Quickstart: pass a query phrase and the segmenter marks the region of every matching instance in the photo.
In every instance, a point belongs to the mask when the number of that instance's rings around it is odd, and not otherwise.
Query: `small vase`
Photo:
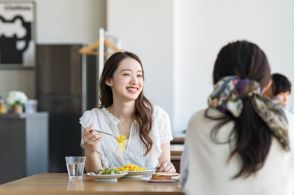
[[[6,105],[5,104],[0,102],[0,114],[6,113]]]
[[[21,105],[15,105],[12,107],[12,111],[15,113],[19,113],[17,114],[23,113],[23,106]]]

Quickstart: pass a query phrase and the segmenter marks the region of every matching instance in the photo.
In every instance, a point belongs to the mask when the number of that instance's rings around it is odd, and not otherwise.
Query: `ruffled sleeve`
[[[160,141],[161,144],[166,143],[168,143],[173,139],[171,127],[170,120],[168,113],[158,106],[154,106],[154,121],[156,121],[158,128],[159,133]]]
[[[86,111],[80,118],[80,123],[82,127],[81,130],[81,142],[80,144],[82,148],[84,147],[83,134],[84,129],[90,127],[91,125],[94,129],[97,125],[98,127],[98,121],[97,119],[98,115],[97,115],[99,111],[97,109],[93,109],[90,111]],[[104,168],[109,168],[109,161],[105,151],[105,148],[103,148],[101,142],[99,142],[97,146],[96,151],[99,153],[103,169]]]
[[[152,117],[153,122],[150,136],[153,141],[153,148],[151,152],[148,154],[150,155],[146,163],[147,167],[152,168],[156,167],[157,163],[158,165],[158,160],[162,152],[161,148],[161,144],[168,143],[173,139],[171,131],[171,127],[169,117],[167,113],[161,108],[158,106],[154,106]]]
[[[90,111],[86,111],[80,118],[80,123],[82,127],[83,128],[87,128],[91,126],[93,122],[93,117],[92,119],[91,113]]]
[[[81,140],[80,145],[83,149],[84,145],[83,136],[84,128],[88,128],[89,127],[92,125],[93,119],[91,115],[91,112],[90,111],[86,111],[80,118],[80,123],[82,128],[81,129]]]

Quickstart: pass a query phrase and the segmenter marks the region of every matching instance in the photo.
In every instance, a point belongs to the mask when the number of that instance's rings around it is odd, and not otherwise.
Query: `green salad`
[[[98,171],[98,174],[107,175],[120,174],[120,172],[113,168],[108,168]]]

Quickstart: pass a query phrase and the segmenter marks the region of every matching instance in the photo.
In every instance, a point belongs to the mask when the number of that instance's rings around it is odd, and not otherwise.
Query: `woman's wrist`
[[[96,156],[98,153],[96,150],[90,151],[85,150],[85,156],[90,156],[88,157],[92,156]]]
[[[91,156],[99,154],[98,153],[98,152],[96,148],[88,147],[83,148],[86,150],[84,150],[85,152],[86,157],[87,156]]]
[[[100,153],[99,155],[98,151],[88,151],[90,152],[85,152],[86,159],[85,168],[87,172],[96,172],[102,169],[102,163],[100,157]]]

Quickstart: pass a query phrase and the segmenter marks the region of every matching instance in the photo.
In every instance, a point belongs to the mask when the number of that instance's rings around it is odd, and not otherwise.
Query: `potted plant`
[[[7,104],[11,107],[12,112],[17,113],[22,113],[23,111],[24,105],[27,103],[28,99],[24,92],[18,91],[10,91],[6,100]]]

